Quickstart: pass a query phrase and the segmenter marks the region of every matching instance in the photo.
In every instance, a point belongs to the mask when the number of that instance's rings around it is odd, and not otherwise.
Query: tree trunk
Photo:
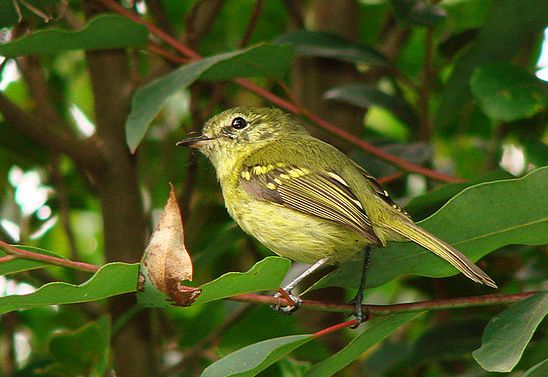
[[[355,135],[361,135],[363,110],[343,103],[323,100],[323,94],[330,88],[348,83],[360,81],[360,77],[357,73],[353,64],[322,58],[301,58],[296,60],[292,74],[293,91],[303,105],[318,115],[331,121],[339,127]],[[312,24],[308,27],[315,30],[333,32],[351,40],[357,40],[358,30],[359,5],[357,0],[343,0],[337,1],[315,0],[306,11],[308,13],[306,19],[312,19]],[[348,150],[351,145],[317,128],[311,128],[312,133],[344,150]]]

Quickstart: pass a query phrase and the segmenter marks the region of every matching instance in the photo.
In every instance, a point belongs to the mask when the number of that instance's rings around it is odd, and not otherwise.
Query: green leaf
[[[483,183],[467,188],[454,197],[432,216],[418,224],[453,245],[474,261],[503,246],[513,244],[538,245],[548,243],[548,210],[545,193],[548,186],[548,167],[535,170],[523,178]],[[440,258],[412,242],[390,244],[386,247],[374,252],[368,276],[367,285],[371,287],[378,286],[402,274],[413,274],[432,277],[443,277],[456,274],[457,270]],[[353,261],[349,261],[314,285],[314,289],[331,286],[356,288],[360,274],[360,264]]]
[[[487,320],[479,318],[467,318],[443,322],[425,331],[415,343],[412,360],[417,363],[421,363],[426,361],[455,359],[461,356],[468,355],[481,344],[481,334],[486,325]],[[458,338],[458,342],[454,341]]]
[[[482,66],[475,70],[470,82],[472,93],[482,109],[489,117],[506,122],[524,118],[528,118],[543,110],[548,102],[547,89],[544,84],[533,75],[522,69],[507,63],[501,63]]]
[[[130,20],[126,17],[115,15],[101,15],[93,19],[82,29],[78,31],[70,31],[49,29],[38,31],[8,43],[0,44],[0,55],[7,57],[14,57],[28,55],[53,54],[61,51],[74,50],[84,50],[107,49],[131,47],[138,47],[146,45],[148,34],[147,28]]]
[[[49,267],[52,265],[43,262],[20,258],[15,258],[6,262],[0,263],[0,276],[10,274],[31,270],[39,268]],[[29,246],[13,245],[18,248],[36,253],[41,254],[62,258],[64,257],[58,255],[54,253],[40,248]],[[7,256],[4,252],[0,250],[0,257]]]
[[[346,346],[343,349],[327,359],[313,366],[306,375],[307,377],[324,376],[330,376],[334,375],[343,368],[361,356],[362,354],[385,338],[402,325],[420,316],[424,312],[414,313],[408,313],[394,314],[389,316],[376,318],[370,322],[367,322],[365,331],[355,338]]]
[[[61,370],[70,371],[71,375],[82,375],[99,377],[104,375],[108,364],[110,348],[110,332],[111,326],[109,317],[103,316],[96,321],[88,323],[76,330],[72,331],[65,331],[58,333],[51,339],[49,347],[51,353],[57,361],[45,369],[47,370]]]
[[[194,304],[200,304],[240,294],[254,292],[277,289],[280,285],[291,264],[289,260],[284,258],[271,256],[265,258],[257,263],[248,272],[229,272],[216,279],[201,286],[202,292]]]
[[[494,170],[478,178],[461,183],[452,183],[443,185],[423,195],[415,197],[407,204],[405,208],[412,216],[415,220],[427,217],[432,214],[437,210],[452,197],[456,195],[464,189],[468,187],[482,183],[514,178],[511,174],[503,170]]]
[[[0,0],[0,28],[8,27],[14,25],[18,23],[18,15],[15,8],[12,0]]]
[[[493,2],[489,13],[476,41],[457,63],[450,78],[443,89],[441,102],[436,115],[435,124],[446,129],[457,117],[462,115],[461,111],[469,102],[471,94],[469,85],[470,79],[476,67],[486,64],[509,60],[517,53],[536,35],[540,36],[546,25],[546,14],[548,14],[548,3],[544,0],[499,0]]]
[[[522,355],[525,348],[531,339],[537,327],[543,319],[548,313],[548,292],[542,292],[520,302],[514,304],[492,319],[488,324],[483,334],[481,347],[473,352],[473,357],[481,366],[485,370],[496,372],[510,372],[518,362]]]
[[[283,35],[275,39],[273,43],[282,45],[287,44],[292,45],[295,49],[295,53],[300,56],[305,56],[329,58],[355,63],[367,64],[375,66],[384,66],[388,64],[387,59],[379,52],[369,47],[357,44],[349,40],[338,35],[326,32],[302,30]]]
[[[548,358],[546,359],[527,370],[523,375],[523,377],[544,377],[548,375]]]
[[[332,88],[324,94],[324,98],[337,100],[357,106],[366,109],[372,106],[377,106],[386,109],[395,115],[405,123],[412,127],[418,125],[418,118],[413,109],[403,98],[387,94],[373,87],[362,84],[353,84]]]
[[[187,87],[199,79],[210,80],[225,80],[240,77],[262,76],[280,78],[288,71],[292,58],[292,49],[288,46],[279,46],[263,44],[248,48],[214,56],[200,60],[195,63],[185,65],[154,81],[138,90],[132,100],[131,112],[126,123],[126,132],[127,144],[134,152],[142,140],[150,124],[159,113],[162,107],[168,99],[178,91]]]
[[[79,285],[74,285],[62,282],[55,282],[46,284],[34,292],[26,295],[13,295],[0,297],[0,314],[19,309],[23,309],[58,304],[65,304],[86,302],[98,300],[113,296],[135,291],[136,287],[138,270],[138,264],[131,264],[117,262],[104,265],[87,281]]]
[[[314,338],[312,334],[304,334],[302,335],[295,335],[270,339],[250,345],[230,354],[207,367],[201,375],[203,377],[218,377],[232,376],[236,375],[241,377],[246,376],[254,376],[286,355]]]

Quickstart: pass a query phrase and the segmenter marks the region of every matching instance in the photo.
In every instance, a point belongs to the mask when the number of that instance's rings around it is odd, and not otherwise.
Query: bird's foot
[[[356,323],[350,327],[353,329],[359,327],[361,323],[366,322],[369,318],[369,310],[367,306],[363,305],[362,304],[362,298],[360,297],[355,297],[354,299],[349,302],[349,304],[353,304],[355,306],[354,310],[352,314],[354,316]]]
[[[299,296],[294,295],[289,292],[284,290],[285,289],[281,289],[272,296],[278,298],[284,298],[288,305],[281,305],[277,304],[275,305],[271,305],[271,308],[275,311],[285,315],[289,315],[298,310],[302,302]]]

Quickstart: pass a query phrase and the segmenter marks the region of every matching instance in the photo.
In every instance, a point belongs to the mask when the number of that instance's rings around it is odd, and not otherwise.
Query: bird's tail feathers
[[[466,276],[475,282],[484,284],[494,288],[498,288],[496,284],[486,273],[473,263],[463,254],[447,243],[411,222],[405,221],[398,221],[397,223],[391,224],[390,229],[402,236],[422,246],[450,263]]]

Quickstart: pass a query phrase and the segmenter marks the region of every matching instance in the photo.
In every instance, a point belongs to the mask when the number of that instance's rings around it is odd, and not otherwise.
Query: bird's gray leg
[[[313,273],[326,263],[331,258],[325,257],[315,263],[285,286],[281,288],[290,296],[291,300],[295,302],[295,305],[282,306],[280,305],[272,305],[271,307],[276,311],[285,314],[291,314],[299,308],[302,301],[299,296],[293,295],[292,296],[291,292],[301,281]],[[284,297],[280,292],[274,294],[274,297]]]
[[[369,244],[365,249],[365,250],[361,275],[359,287],[357,293],[355,297],[351,302],[355,305],[355,309],[354,314],[356,320],[356,324],[351,327],[355,328],[359,326],[362,322],[367,321],[370,314],[366,306],[365,313],[362,308],[362,303],[364,295],[364,292],[368,269],[371,257],[371,247]]]

